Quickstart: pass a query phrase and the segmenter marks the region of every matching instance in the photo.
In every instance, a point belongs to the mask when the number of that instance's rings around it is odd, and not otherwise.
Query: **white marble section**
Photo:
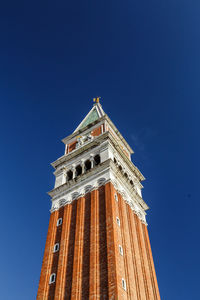
[[[126,203],[130,205],[131,209],[136,213],[143,223],[147,224],[145,216],[146,214],[145,212],[130,193],[122,184],[119,179],[113,172],[109,167],[96,175],[90,176],[83,181],[81,181],[75,185],[58,194],[52,198],[52,205],[51,212],[58,209],[62,206],[72,203],[75,199],[79,198],[89,192],[96,189],[100,186],[104,185],[109,182],[111,182],[116,190],[121,194]]]

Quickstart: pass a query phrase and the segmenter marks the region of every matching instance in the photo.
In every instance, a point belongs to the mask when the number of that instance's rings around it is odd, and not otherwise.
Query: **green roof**
[[[92,123],[98,119],[99,117],[98,113],[97,112],[96,108],[94,108],[84,121],[81,125],[79,129],[81,129],[85,127],[91,123]]]

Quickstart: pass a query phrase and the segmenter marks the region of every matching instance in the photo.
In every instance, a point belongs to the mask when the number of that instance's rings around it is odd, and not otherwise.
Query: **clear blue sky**
[[[0,149],[1,163],[1,200],[0,221],[1,231],[0,264],[1,300],[33,300],[36,296],[49,218],[50,200],[46,192],[52,189],[54,182],[53,169],[49,164],[64,153],[64,146],[60,140],[72,132],[92,106],[92,97],[101,96],[103,108],[135,151],[132,159],[147,179],[144,183],[143,197],[150,207],[147,218],[153,253],[161,296],[164,300],[179,300],[199,299],[199,267],[200,263],[199,218],[200,203],[199,198],[200,143],[199,139],[200,89],[200,1],[172,0],[78,1],[0,1],[0,123],[1,145]]]

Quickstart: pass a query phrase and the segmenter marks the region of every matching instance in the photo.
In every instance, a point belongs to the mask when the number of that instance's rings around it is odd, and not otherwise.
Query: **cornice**
[[[125,161],[128,166],[131,170],[136,176],[140,181],[144,181],[145,179],[145,178],[139,170],[127,156],[126,156],[117,142],[109,132],[109,137],[114,147],[118,152],[121,156],[122,160]]]
[[[123,137],[122,135],[118,130],[114,124],[108,116],[106,113],[104,117],[105,119],[109,124],[114,131],[120,139],[122,142],[127,148],[130,152],[132,155],[134,152],[133,150]]]

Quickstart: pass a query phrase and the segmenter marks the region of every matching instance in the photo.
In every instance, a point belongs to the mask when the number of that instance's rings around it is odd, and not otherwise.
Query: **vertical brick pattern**
[[[84,236],[84,226],[85,206],[85,198],[82,197],[77,200],[77,210],[76,225],[75,242],[74,255],[73,266],[72,287],[71,298],[75,300],[79,300],[81,299],[82,285],[82,276],[83,256]]]
[[[107,241],[106,212],[105,191],[105,186],[101,186],[98,190],[99,196],[99,229],[98,227],[99,233],[99,256],[100,274],[100,283],[99,281],[100,287],[100,299],[105,300],[105,299],[109,299],[108,294],[108,266],[107,245]]]
[[[89,299],[89,290],[90,270],[90,226],[91,206],[91,193],[87,193],[85,196],[85,206],[84,225],[84,237],[83,252],[83,256],[82,275],[82,298],[80,299]]]
[[[149,267],[151,275],[151,281],[153,289],[154,297],[155,300],[160,300],[160,296],[159,291],[157,280],[154,264],[153,259],[151,248],[149,238],[147,227],[145,224],[142,224],[144,237],[146,249],[146,251],[148,258]]]
[[[113,225],[115,236],[114,234],[115,250],[116,269],[117,279],[117,283],[116,285],[118,298],[121,299],[128,299],[128,293],[123,289],[122,284],[122,278],[126,280],[127,283],[127,270],[126,257],[121,255],[119,250],[119,246],[121,245],[125,253],[126,251],[123,244],[124,239],[123,222],[121,216],[121,209],[120,204],[121,200],[121,196],[120,194],[116,192],[116,191],[111,184],[111,189],[112,193],[111,194],[113,201]],[[119,217],[122,222],[120,228],[118,227],[116,219],[117,219],[117,215]],[[115,200],[115,194],[117,195],[118,201]],[[128,291],[129,287],[127,284],[127,289]]]
[[[65,286],[66,276],[67,259],[68,255],[69,245],[70,227],[70,223],[72,212],[72,206],[71,204],[64,206],[64,211],[62,229],[62,233],[60,243],[60,249],[57,273],[56,280],[55,299],[58,300],[64,299]]]
[[[140,252],[140,248],[139,246],[137,233],[135,219],[135,215],[133,211],[131,209],[129,205],[127,205],[127,218],[129,226],[130,237],[132,254],[134,265],[134,274],[136,282],[137,299],[144,300],[148,299],[147,298],[147,294],[144,277],[144,273],[143,272],[141,259]]]
[[[53,253],[53,246],[51,250],[51,251],[53,259],[52,258],[51,266],[51,270],[50,274],[54,273],[57,274],[58,263],[60,251]],[[55,226],[56,230],[55,241],[54,239],[54,244],[56,243],[60,243],[62,230],[62,225],[58,226],[59,227]],[[49,284],[48,297],[49,300],[54,299],[55,289],[56,284],[51,284],[50,286]],[[63,220],[64,207],[62,207],[58,212],[58,218],[62,218]],[[57,277],[56,280],[57,282]]]
[[[91,134],[93,135],[91,136],[99,136],[101,133],[101,126],[93,130]]]
[[[137,229],[138,231],[141,254],[144,266],[143,270],[145,275],[145,279],[147,283],[147,286],[149,299],[154,299],[153,291],[152,287],[150,274],[148,262],[146,249],[145,248],[144,238],[142,228],[142,224],[139,218],[135,215],[136,220],[137,224]]]
[[[70,300],[71,298],[72,281],[73,267],[74,255],[75,239],[76,227],[77,209],[77,200],[72,203],[72,207],[71,220],[69,218],[70,225],[70,229],[68,247],[67,259],[66,274],[66,278],[64,295],[64,299],[66,300]]]
[[[99,195],[98,190],[95,190],[91,192],[91,214],[90,241],[90,280],[89,284],[90,294],[90,299],[100,299],[100,275],[99,254]]]
[[[37,297],[37,300],[44,300],[48,299],[49,282],[50,274],[52,263],[53,255],[52,251],[55,240],[56,230],[56,224],[58,217],[58,211],[54,211],[50,216],[49,226],[47,236],[44,254],[41,272]]]
[[[38,291],[37,300],[79,300],[83,299],[100,300],[104,300],[108,299],[115,300],[160,300],[159,292],[148,233],[147,228],[140,220],[120,194],[118,194],[118,201],[114,200],[116,191],[110,182],[93,191],[52,213],[50,217],[49,225],[39,285]],[[51,273],[56,273],[56,282],[49,285],[49,279]],[[53,253],[53,247],[55,243],[59,243],[60,247],[58,252]],[[57,227],[56,224],[59,217],[63,218],[62,225]],[[122,277],[126,282],[126,292],[122,286]],[[119,244],[123,249],[123,257],[119,251]],[[120,227],[117,223],[116,218],[120,217]]]
[[[106,218],[107,250],[108,272],[108,295],[109,299],[118,299],[118,294],[117,273],[117,267],[116,262],[117,264],[116,255],[117,254],[115,241],[116,239],[116,232],[114,229],[114,209],[115,211],[114,194],[113,187],[110,182],[105,185],[105,190],[106,212]]]
[[[74,142],[68,145],[68,153],[69,153],[76,148],[76,143],[77,143],[75,140]]]
[[[136,229],[137,238],[138,242],[139,253],[141,264],[143,277],[145,290],[146,298],[146,299],[150,300],[151,299],[150,296],[148,280],[146,272],[145,262],[144,253],[144,251],[141,236],[140,227],[140,223],[138,219],[137,215],[134,214],[134,218]]]
[[[119,212],[120,218],[122,236],[123,256],[125,265],[126,275],[126,276],[128,299],[138,299],[137,296],[137,290],[135,274],[135,269],[134,271],[135,266],[133,261],[133,257],[131,249],[131,244],[130,237],[131,233],[129,230],[126,208],[127,205],[121,196],[121,195],[118,196],[119,200],[120,214]]]

